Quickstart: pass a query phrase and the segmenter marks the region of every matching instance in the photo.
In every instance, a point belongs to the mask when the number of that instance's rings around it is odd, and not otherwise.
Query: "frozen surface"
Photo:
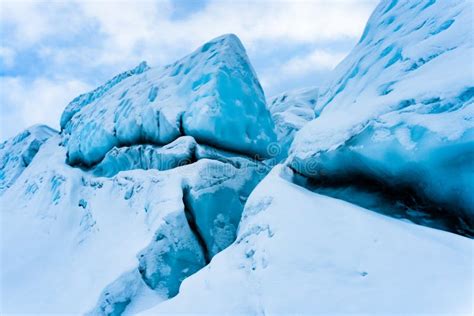
[[[73,115],[64,126],[64,133],[68,136],[67,147],[69,164],[92,165],[100,161],[112,147],[143,143],[166,144],[183,135],[193,136],[198,142],[233,151],[263,157],[267,156],[267,145],[275,139],[272,119],[266,107],[264,93],[242,45],[236,35],[224,35],[207,43],[191,54],[163,68],[154,68],[124,79],[110,87],[98,88],[103,93],[89,104],[80,108],[76,113],[76,105],[66,109],[65,116]]]
[[[366,314],[472,314],[473,240],[461,236],[408,223],[381,215],[345,202],[310,192],[280,177],[280,168],[276,167],[253,191],[245,207],[236,242],[213,258],[208,266],[184,281],[178,296],[143,313],[148,315],[186,313],[237,314],[253,315],[260,314],[344,314],[349,313]],[[291,175],[288,170],[282,171],[289,180]]]
[[[119,75],[97,89],[73,100],[62,114],[60,135],[45,127],[35,127],[1,145],[1,226],[0,313],[115,315],[197,313],[257,315],[276,314],[473,314],[473,239],[411,223],[372,212],[381,210],[392,217],[404,200],[412,200],[434,214],[455,216],[465,233],[473,227],[474,145],[472,4],[467,1],[390,1],[382,1],[372,16],[360,42],[321,88],[288,92],[272,99],[267,110],[265,97],[240,41],[233,34],[216,38],[174,64],[160,68],[149,68],[145,63]],[[319,192],[351,200],[372,210],[304,189],[299,179],[312,183]],[[277,166],[261,183],[274,159],[259,161],[267,157],[283,159],[294,137],[290,154],[285,164]],[[446,221],[427,223],[432,217],[423,217],[419,224],[442,228]],[[423,214],[414,209],[410,218],[420,218]]]
[[[390,190],[414,191],[419,203],[429,205],[437,212],[459,217],[460,225],[468,224],[470,231],[474,226],[474,163],[474,97],[474,42],[472,34],[473,17],[472,2],[460,0],[446,1],[394,1],[381,2],[371,17],[359,43],[348,56],[335,70],[333,76],[321,87],[315,110],[319,116],[305,126],[298,132],[292,145],[292,154],[288,164],[304,175],[320,180],[349,182],[364,177],[376,182]]]
[[[65,164],[66,150],[60,144],[62,137],[57,134],[45,143],[29,166],[0,198],[2,209],[1,223],[2,241],[1,253],[2,261],[1,275],[2,313],[54,313],[117,312],[125,310],[130,304],[131,311],[138,311],[151,302],[155,303],[176,294],[182,280],[203,266],[218,251],[232,243],[247,195],[267,171],[256,162],[242,158],[225,158],[225,154],[202,147],[199,155],[222,157],[222,161],[203,158],[195,162],[166,171],[138,169],[120,172],[108,178],[96,176]],[[225,198],[235,201],[232,205],[225,203],[203,203],[211,198],[213,192],[225,192]]]
[[[153,169],[160,170],[168,170],[189,164],[201,159],[210,159],[228,163],[237,168],[244,168],[248,167],[253,168],[261,168],[262,174],[266,173],[268,168],[249,157],[230,152],[205,145],[198,144],[192,136],[183,136],[164,146],[150,145],[135,145],[119,148],[115,147],[108,152],[102,161],[91,169],[94,175],[110,177],[121,171],[140,169],[145,170]]]
[[[293,139],[295,132],[302,128],[307,123],[315,118],[314,108],[317,102],[318,92],[318,88],[307,88],[286,92],[273,97],[268,101],[268,106],[275,124],[275,128],[280,148],[278,154],[282,158],[286,157],[290,145]]]
[[[58,132],[44,125],[36,125],[31,127],[14,137],[0,144],[0,195],[13,184],[18,177],[31,162],[45,141]]]
[[[150,68],[144,60],[138,66],[131,70],[126,71],[114,77],[103,85],[97,88],[90,92],[80,95],[77,97],[67,105],[61,117],[60,122],[61,129],[64,129],[66,125],[72,117],[84,107],[89,105],[93,103],[98,99],[99,99],[111,89],[125,79],[134,75],[140,74],[146,71]]]
[[[149,145],[135,145],[128,147],[123,147],[119,148],[115,147],[109,151],[101,162],[95,166],[93,171],[96,176],[112,176],[121,171],[137,169],[149,170],[148,169],[166,170],[192,163],[195,159],[195,154],[196,142],[191,136],[183,136],[169,144],[163,146]]]

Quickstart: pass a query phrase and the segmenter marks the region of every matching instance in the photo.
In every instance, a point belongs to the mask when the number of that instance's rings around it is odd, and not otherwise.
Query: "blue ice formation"
[[[125,79],[132,76],[140,74],[146,71],[150,68],[145,61],[143,61],[133,69],[124,72],[114,77],[101,86],[88,93],[82,94],[73,99],[66,107],[62,114],[60,119],[60,123],[61,129],[64,129],[66,125],[72,117],[84,107],[90,105],[95,101],[99,99],[111,89]]]
[[[426,6],[424,1],[382,1],[372,15],[361,40],[349,55],[338,65],[333,74],[321,88],[315,110],[318,117],[307,124],[296,134],[288,163],[300,173],[320,183],[356,183],[367,185],[375,185],[399,198],[415,201],[415,207],[424,207],[428,211],[442,216],[455,218],[461,231],[474,234],[474,86],[471,66],[474,53],[474,41],[471,30],[465,25],[472,25],[472,8],[468,1],[457,0],[448,2],[432,1],[431,6]]]
[[[142,73],[130,76],[110,88],[98,90],[107,90],[90,105],[84,106],[78,111],[67,109],[65,113],[73,113],[72,117],[65,123],[64,130],[68,155],[68,163],[72,165],[78,164],[89,166],[101,161],[111,148],[137,144],[166,144],[183,135],[193,136],[198,142],[219,148],[250,155],[267,156],[267,146],[275,140],[274,126],[270,114],[267,110],[263,91],[241,43],[235,35],[224,35],[207,43],[191,54],[164,68],[153,68]],[[71,114],[63,114],[67,117]]]
[[[9,188],[28,165],[30,164],[44,142],[57,133],[56,131],[49,127],[44,125],[34,125],[12,138],[0,144],[0,193]]]

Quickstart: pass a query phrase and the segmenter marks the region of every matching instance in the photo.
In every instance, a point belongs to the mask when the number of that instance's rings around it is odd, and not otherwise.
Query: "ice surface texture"
[[[193,53],[172,64],[162,68],[155,68],[130,76],[111,86],[101,89],[100,98],[91,97],[91,103],[81,107],[76,113],[76,106],[66,109],[66,113],[75,113],[65,124],[64,132],[69,138],[67,142],[68,162],[72,164],[92,165],[100,161],[112,147],[117,146],[146,143],[157,144],[166,144],[183,135],[193,136],[198,142],[220,148],[251,155],[267,156],[267,145],[275,139],[273,123],[266,107],[264,94],[241,43],[235,35],[226,35],[208,42]]]
[[[18,177],[31,162],[44,142],[57,133],[56,131],[44,125],[36,125],[31,127],[14,137],[0,144],[0,194],[12,185]]]
[[[151,68],[143,61],[136,67],[132,70],[126,71],[114,77],[103,85],[88,93],[82,94],[77,97],[67,105],[61,117],[60,122],[61,129],[64,129],[66,125],[72,117],[84,107],[92,103],[103,96],[105,94],[111,89],[125,79],[131,76],[140,74]]]
[[[308,122],[315,118],[314,107],[316,106],[318,95],[318,88],[307,88],[305,89],[300,89],[283,93],[273,97],[268,101],[268,106],[275,124],[276,133],[280,147],[278,154],[281,159],[286,158],[288,151],[294,136],[295,132],[302,128]]]
[[[247,196],[270,169],[254,158],[264,158],[269,143],[275,139],[271,117],[266,107],[264,94],[239,40],[234,35],[226,35],[209,42],[195,52],[172,65],[158,69],[150,69],[144,62],[132,70],[118,75],[104,85],[75,99],[67,107],[61,120],[62,132],[46,140],[34,160],[5,194],[0,202],[9,211],[2,214],[2,232],[9,245],[2,248],[2,257],[21,257],[1,270],[2,289],[9,288],[2,311],[8,312],[81,313],[118,314],[140,308],[147,296],[154,302],[176,295],[183,280],[200,269],[234,241]],[[19,140],[12,143],[15,151],[28,147]],[[45,248],[49,250],[47,258],[38,259]],[[7,221],[18,224],[7,228]],[[33,154],[24,154],[29,161],[36,150]],[[16,227],[27,227],[26,233]]]
[[[391,313],[398,314],[472,314],[472,240],[458,235],[405,222],[384,216],[342,201],[314,193],[291,183],[291,172],[282,176],[278,166],[258,185],[247,201],[239,228],[236,242],[216,256],[208,266],[184,281],[177,297],[147,310],[142,315],[171,315],[186,313],[219,315],[232,314],[253,315],[264,314],[359,314],[370,315]]]
[[[252,159],[254,155],[264,156],[275,135],[262,90],[239,41],[229,34],[211,41],[186,58],[164,68],[151,69],[145,64],[115,77],[105,85],[72,101],[63,114],[62,133],[30,138],[31,131],[2,145],[3,183],[11,183],[0,197],[2,241],[0,278],[2,297],[1,313],[135,314],[144,311],[148,314],[200,313],[229,314],[329,313],[472,314],[472,239],[387,217],[349,203],[315,193],[295,184],[297,178],[352,184],[368,177],[382,190],[414,192],[433,205],[468,221],[472,202],[467,193],[472,192],[473,87],[468,65],[472,65],[472,9],[466,1],[390,1],[383,1],[375,11],[358,46],[336,70],[334,76],[320,88],[288,93],[275,97],[270,106],[280,144],[286,147],[297,132],[289,159],[258,184],[268,171],[266,164]],[[33,139],[46,139],[39,148]],[[8,158],[9,151],[22,159]]]
[[[150,296],[155,303],[176,294],[182,280],[202,267],[218,252],[234,241],[243,206],[249,193],[267,172],[263,165],[248,158],[231,156],[227,153],[204,146],[196,150],[197,161],[168,170],[125,170],[109,177],[98,177],[93,174],[64,164],[66,149],[58,144],[63,140],[59,134],[45,142],[33,161],[1,197],[2,258],[17,258],[2,262],[1,281],[3,301],[2,312],[84,313],[90,311],[115,311],[132,310],[142,296]],[[193,138],[185,137],[184,142],[191,143]]]
[[[472,35],[473,13],[471,1],[382,1],[371,17],[359,43],[348,56],[335,70],[333,76],[321,87],[315,110],[318,117],[306,125],[298,132],[292,145],[292,155],[289,162],[294,169],[307,176],[326,181],[349,181],[364,177],[376,182],[390,190],[411,191],[415,193],[420,204],[426,204],[434,211],[456,216],[474,228],[474,163],[474,84],[473,71],[474,41]]]

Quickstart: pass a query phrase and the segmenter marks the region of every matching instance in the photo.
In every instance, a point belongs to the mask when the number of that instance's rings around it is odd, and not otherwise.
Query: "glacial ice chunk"
[[[193,136],[197,142],[236,152],[263,157],[267,156],[267,145],[275,140],[274,127],[270,114],[267,110],[263,91],[241,43],[235,35],[224,35],[209,42],[191,54],[166,67],[150,69],[144,72],[125,78],[102,93],[93,103],[82,107],[76,112],[67,108],[65,113],[74,112],[71,118],[65,123],[64,130],[68,155],[68,162],[72,165],[79,164],[89,166],[101,161],[111,148],[137,144],[166,144],[183,135]]]

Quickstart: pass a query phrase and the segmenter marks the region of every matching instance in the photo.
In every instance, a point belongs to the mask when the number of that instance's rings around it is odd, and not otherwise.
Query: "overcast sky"
[[[263,86],[267,97],[291,89],[309,86],[317,86],[337,63],[343,59],[358,40],[369,16],[377,4],[377,0],[314,0],[298,1],[270,0],[234,1],[216,0],[62,1],[10,1],[0,0],[0,125],[0,142],[12,136],[31,125],[42,123],[58,128],[60,115],[67,103],[79,94],[93,89],[118,73],[134,67],[142,60],[146,60],[150,66],[166,65],[187,54],[208,40],[225,33],[233,33],[240,37]]]

